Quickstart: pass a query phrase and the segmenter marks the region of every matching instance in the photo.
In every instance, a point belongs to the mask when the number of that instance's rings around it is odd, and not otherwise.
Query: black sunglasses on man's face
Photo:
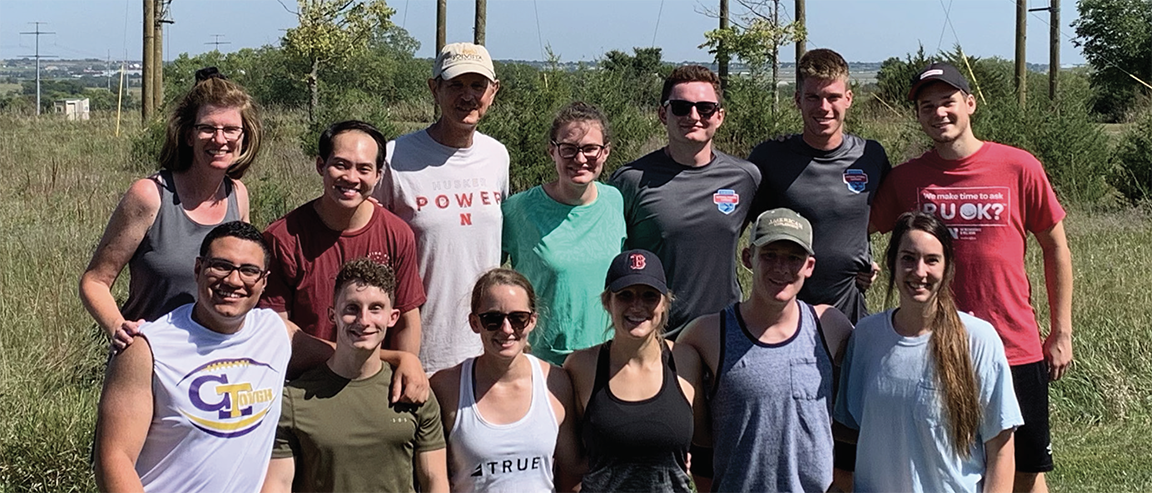
[[[702,101],[694,102],[683,100],[668,100],[664,102],[664,106],[668,107],[673,115],[680,117],[689,115],[692,107],[695,107],[698,113],[701,118],[709,118],[718,111],[720,105],[716,102]]]

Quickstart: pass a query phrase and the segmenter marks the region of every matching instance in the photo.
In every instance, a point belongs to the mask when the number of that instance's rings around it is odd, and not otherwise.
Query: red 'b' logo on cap
[[[646,264],[646,259],[642,254],[638,253],[630,254],[630,265],[631,269],[636,270],[641,270],[645,268]]]

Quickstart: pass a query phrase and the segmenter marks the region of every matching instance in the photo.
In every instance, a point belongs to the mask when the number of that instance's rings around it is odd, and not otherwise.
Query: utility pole
[[[143,22],[142,70],[141,85],[141,112],[142,120],[146,122],[152,117],[155,109],[154,105],[152,72],[155,64],[155,47],[156,5],[155,0],[143,0],[144,17]]]
[[[1060,0],[1048,0],[1048,7],[1032,8],[1028,9],[1028,12],[1043,12],[1048,9],[1049,20],[1048,25],[1048,99],[1056,100],[1056,85],[1060,76]]]
[[[164,63],[163,40],[163,36],[164,24],[170,24],[174,22],[168,18],[170,0],[156,0],[155,38],[154,45],[154,61],[155,65],[152,78],[153,86],[153,108],[158,112],[163,105],[164,97],[163,70]]]
[[[1016,19],[1015,62],[1015,83],[1019,105],[1024,108],[1026,101],[1026,19],[1028,11],[1027,4],[1027,0],[1017,0]]]
[[[1049,99],[1054,101],[1057,97],[1058,89],[1058,80],[1060,68],[1060,42],[1061,38],[1060,25],[1060,5],[1059,0],[1050,0],[1050,35],[1049,80]]]
[[[794,10],[795,12],[795,22],[798,29],[802,30],[806,30],[805,0],[795,0]],[[804,37],[798,37],[795,43],[795,62],[797,65],[802,57],[806,52],[806,42]]]
[[[717,60],[718,74],[720,79],[722,91],[727,88],[729,75],[729,62],[730,58],[726,50],[728,48],[722,41],[717,48]],[[720,0],[719,11],[719,29],[724,30],[728,28],[729,24],[729,4],[728,0]]]
[[[226,35],[220,34],[213,34],[214,41],[206,42],[205,45],[214,45],[214,51],[219,51],[219,46],[222,45],[231,44],[230,42],[224,41],[223,42],[218,39]]]
[[[1049,66],[1049,99],[1054,101],[1057,97],[1058,85],[1058,77],[1060,65],[1060,54],[1059,50],[1060,36],[1060,12],[1059,0],[1050,0],[1049,7],[1028,9],[1029,12],[1048,11],[1050,15]]]
[[[40,25],[46,23],[37,21],[31,23],[36,26],[35,31],[29,32],[22,32],[19,34],[32,34],[36,36],[35,47],[36,73],[36,115],[41,115],[41,87],[40,62],[41,58],[52,57],[49,55],[41,55],[39,51],[39,36],[43,34],[55,34],[55,32],[46,32],[40,31]]]
[[[446,43],[446,6],[447,0],[437,0],[437,15],[436,38],[436,56],[438,56]]]
[[[478,45],[485,45],[486,23],[486,0],[476,0],[475,5],[474,43]]]
[[[772,62],[772,92],[773,100],[771,106],[771,110],[775,115],[779,101],[779,44],[774,36],[771,52]],[[780,29],[779,14],[780,4],[780,0],[773,0],[772,19],[772,27],[778,34]]]

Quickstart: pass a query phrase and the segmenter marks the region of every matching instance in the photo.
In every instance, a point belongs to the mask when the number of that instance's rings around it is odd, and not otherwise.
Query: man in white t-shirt
[[[490,55],[484,47],[467,42],[446,45],[434,62],[432,78],[427,83],[442,116],[430,127],[398,138],[387,145],[388,162],[374,195],[381,204],[409,224],[415,235],[420,273],[428,299],[421,310],[422,328],[420,359],[428,373],[453,366],[481,352],[480,342],[470,330],[467,319],[471,286],[482,273],[500,264],[502,220],[500,204],[508,194],[509,156],[505,147],[497,141],[476,131],[477,125],[492,103],[499,87]]]

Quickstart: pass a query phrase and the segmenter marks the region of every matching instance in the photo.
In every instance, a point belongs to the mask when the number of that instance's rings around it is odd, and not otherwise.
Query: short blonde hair
[[[797,80],[799,85],[803,85],[804,81],[809,78],[821,80],[838,80],[847,82],[849,78],[849,66],[842,56],[833,50],[821,48],[809,51],[804,54],[797,65]]]

